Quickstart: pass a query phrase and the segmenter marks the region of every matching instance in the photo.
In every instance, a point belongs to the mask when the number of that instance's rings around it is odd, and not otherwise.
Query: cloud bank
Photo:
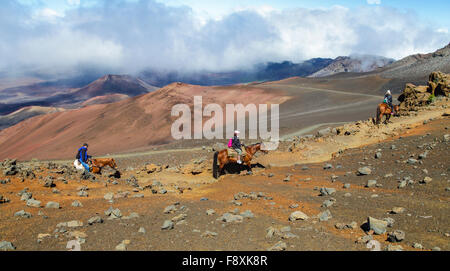
[[[26,7],[13,0],[2,0],[0,6],[0,71],[23,71],[47,74],[62,74],[75,72],[85,69],[99,69],[120,73],[136,73],[148,68],[160,70],[193,71],[205,70],[212,71],[224,71],[249,68],[260,62],[289,60],[297,62],[316,57],[335,57],[343,55],[360,54],[378,55],[398,59],[411,54],[431,52],[446,45],[450,40],[448,29],[435,27],[422,22],[415,13],[375,5],[352,9],[336,6],[325,9],[303,9],[277,10],[264,7],[260,11],[256,8],[235,11],[218,20],[201,18],[188,6],[174,7],[148,0],[129,2],[122,0],[103,1],[96,5],[85,6],[74,0],[69,1],[74,7],[61,16],[49,10]]]

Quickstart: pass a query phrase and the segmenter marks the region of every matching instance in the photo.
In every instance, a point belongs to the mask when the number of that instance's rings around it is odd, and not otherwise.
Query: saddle
[[[238,153],[232,148],[228,148],[228,158],[232,158],[237,159],[238,155]],[[246,156],[246,152],[244,148],[241,148],[242,152],[241,159]]]

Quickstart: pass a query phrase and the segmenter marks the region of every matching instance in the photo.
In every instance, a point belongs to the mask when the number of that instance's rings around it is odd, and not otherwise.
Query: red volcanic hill
[[[124,100],[130,98],[130,96],[123,94],[108,94],[110,95],[98,96],[94,97],[82,103],[81,106],[85,106],[97,104],[105,104],[112,103]]]
[[[90,152],[95,155],[100,155],[109,153],[126,152],[145,148],[153,145],[171,142],[171,125],[176,118],[171,117],[171,110],[174,105],[181,103],[193,106],[193,96],[203,96],[203,104],[216,103],[223,106],[227,104],[268,103],[281,103],[289,99],[280,91],[269,91],[249,86],[205,87],[178,83],[174,83],[156,91],[114,103],[93,105],[78,109],[39,116],[24,121],[16,125],[0,131],[0,159],[11,158],[26,160],[34,158],[43,159],[61,159],[72,158],[78,147],[84,142],[88,142],[90,146]]]

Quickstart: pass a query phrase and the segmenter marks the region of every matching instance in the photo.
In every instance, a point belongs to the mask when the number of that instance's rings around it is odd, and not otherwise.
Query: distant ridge
[[[326,67],[316,72],[308,77],[321,77],[333,75],[338,73],[347,72],[361,73],[362,72],[369,72],[385,66],[394,62],[395,60],[379,56],[367,55],[356,55],[352,56],[342,56],[338,57],[334,60]]]

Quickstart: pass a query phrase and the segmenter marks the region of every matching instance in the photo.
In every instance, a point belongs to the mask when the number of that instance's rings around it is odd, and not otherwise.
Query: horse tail
[[[380,107],[382,106],[378,105],[377,107],[376,116],[376,124],[379,124],[380,120],[380,113],[381,115]]]
[[[219,152],[217,150],[214,154],[212,170],[213,172],[213,176],[216,180],[218,177],[218,167],[217,163],[218,157]]]

